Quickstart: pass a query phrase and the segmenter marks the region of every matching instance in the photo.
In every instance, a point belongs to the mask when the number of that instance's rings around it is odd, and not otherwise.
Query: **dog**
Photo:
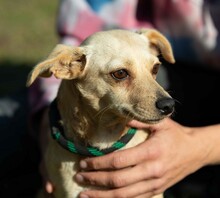
[[[159,32],[153,29],[142,29],[136,32],[125,30],[113,30],[98,32],[90,36],[86,39],[77,47],[58,44],[46,60],[36,65],[30,73],[27,82],[27,86],[31,85],[37,77],[49,77],[53,74],[57,79],[62,79],[56,99],[51,107],[50,116],[51,129],[53,138],[49,137],[49,143],[44,157],[46,162],[46,166],[50,181],[55,186],[54,197],[61,198],[68,198],[77,197],[79,193],[87,188],[95,188],[90,186],[81,186],[73,180],[74,176],[79,169],[78,164],[79,160],[86,156],[101,155],[121,149],[132,147],[146,140],[149,134],[149,130],[143,130],[129,129],[127,123],[133,119],[147,123],[156,123],[168,116],[170,116],[174,110],[175,102],[167,92],[157,83],[155,79],[161,63],[158,56],[162,56],[168,63],[175,63],[172,49],[170,44],[166,38]],[[77,150],[85,150],[82,153]]]

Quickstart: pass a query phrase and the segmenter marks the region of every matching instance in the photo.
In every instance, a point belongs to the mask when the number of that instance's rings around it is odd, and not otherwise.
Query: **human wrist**
[[[201,167],[209,165],[213,165],[220,164],[220,124],[216,125],[212,125],[204,127],[200,127],[192,128],[192,133],[195,138],[194,137],[195,143],[195,145],[197,145],[199,149],[198,152],[199,150],[198,156],[201,163]]]
[[[214,125],[206,127],[207,133],[208,138],[210,139],[209,141],[210,147],[210,151],[207,163],[207,165],[215,165],[220,164],[220,124],[215,124],[217,125]]]

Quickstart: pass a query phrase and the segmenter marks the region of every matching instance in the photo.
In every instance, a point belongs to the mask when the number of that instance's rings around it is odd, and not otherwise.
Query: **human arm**
[[[100,190],[89,190],[81,193],[81,196],[86,195],[89,197],[122,197],[126,194],[127,197],[138,197],[144,195],[146,198],[163,192],[168,188],[184,178],[188,175],[207,165],[216,164],[220,164],[220,148],[219,144],[220,132],[219,134],[220,125],[216,125],[204,127],[192,128],[183,126],[169,119],[165,119],[165,120],[155,125],[144,125],[136,122],[136,124],[130,123],[140,128],[149,128],[153,134],[147,141],[133,148],[110,154],[103,157],[91,158],[86,159],[80,162],[80,165],[82,169],[89,172],[81,172],[76,175],[76,181],[83,183],[89,183],[98,186],[107,186],[111,188],[111,190],[104,191]],[[96,172],[89,171],[87,170],[96,170]]]

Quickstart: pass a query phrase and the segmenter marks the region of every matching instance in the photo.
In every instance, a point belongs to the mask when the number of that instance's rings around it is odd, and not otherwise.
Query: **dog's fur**
[[[156,102],[161,99],[171,97],[155,80],[160,62],[157,56],[162,55],[165,60],[171,63],[175,62],[170,44],[165,37],[155,30],[147,29],[134,32],[123,30],[115,30],[96,33],[88,38],[78,47],[62,45],[57,45],[47,59],[36,66],[29,75],[27,86],[31,85],[37,77],[49,77],[53,74],[56,77],[62,80],[57,97],[59,111],[61,116],[66,138],[83,141],[91,145],[102,149],[110,146],[122,136],[129,129],[126,125],[130,120],[135,119],[147,123],[155,123],[167,116],[160,112],[156,106]],[[73,179],[75,174],[78,170],[78,163],[81,157],[65,150],[50,137],[49,144],[45,155],[45,159],[49,178],[55,187],[54,196],[60,198],[69,198],[76,197],[85,187],[78,184]],[[132,147],[146,140],[149,132],[146,130],[139,130],[136,134],[126,146],[125,148]]]

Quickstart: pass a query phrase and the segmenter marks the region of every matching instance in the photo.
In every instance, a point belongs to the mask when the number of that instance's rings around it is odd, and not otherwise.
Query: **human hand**
[[[118,197],[150,197],[161,193],[174,184],[181,180],[186,176],[201,168],[205,164],[204,159],[207,155],[203,139],[195,136],[192,128],[185,127],[169,119],[165,119],[156,125],[148,125],[134,121],[130,123],[131,126],[135,126],[138,128],[149,128],[152,134],[147,141],[135,147],[121,151],[116,152],[102,157],[90,158],[84,160],[80,162],[81,169],[89,172],[79,172],[76,176],[77,182],[89,184],[97,186],[104,186],[109,188],[109,190],[88,190],[81,193],[80,198],[94,197],[98,198],[105,197],[109,197],[113,198]]]

